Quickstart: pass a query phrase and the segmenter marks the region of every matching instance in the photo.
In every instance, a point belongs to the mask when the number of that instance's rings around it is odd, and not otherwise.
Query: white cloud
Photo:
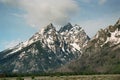
[[[28,24],[32,26],[36,26],[38,27],[48,25],[49,23],[53,23],[58,25],[62,25],[65,24],[70,21],[73,16],[73,14],[74,16],[76,12],[77,13],[79,7],[78,6],[76,1],[74,0],[1,0],[0,2],[7,4],[13,5],[14,6],[20,8],[20,9],[25,11],[25,14],[23,16],[26,20]]]

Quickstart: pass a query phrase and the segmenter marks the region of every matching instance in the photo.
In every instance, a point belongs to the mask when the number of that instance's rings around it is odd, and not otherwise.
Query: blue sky
[[[18,0],[0,0],[0,51],[1,51],[7,48],[15,45],[22,41],[24,41],[28,39],[36,32],[50,22],[45,19],[49,18],[54,24],[59,25],[64,21],[65,23],[70,22],[74,25],[75,24],[79,24],[86,32],[90,37],[94,36],[97,31],[101,28],[104,28],[111,24],[113,25],[120,17],[120,0],[77,0],[73,1],[76,3],[71,2],[74,0],[66,0],[67,1],[63,4],[61,4],[58,6],[57,7],[57,3],[61,3],[57,1],[61,1],[60,0],[56,0],[56,7],[51,16],[56,14],[58,15],[54,16],[55,17],[59,15],[61,16],[56,18],[51,18],[55,20],[51,20],[51,19],[48,14],[47,14],[40,12],[42,16],[46,15],[48,17],[42,17],[42,20],[41,17],[38,15],[37,15],[37,11],[39,13],[37,10],[42,11],[44,12],[44,10],[42,9],[38,9],[39,6],[34,7],[33,8],[33,9],[37,9],[32,11],[36,12],[36,13],[30,13],[32,9],[31,9],[32,7],[30,6],[25,6],[29,4],[28,2],[27,4],[23,1],[25,3],[22,3],[22,0],[19,2],[16,1]],[[56,9],[58,9],[66,11],[61,14],[58,14]],[[70,14],[66,12],[72,12],[72,11],[77,13],[74,13]],[[41,3],[45,3],[47,2],[40,0],[39,1],[39,2],[42,1]],[[27,14],[28,15],[27,18],[23,17]],[[67,16],[67,18],[64,18],[63,14]],[[32,3],[36,3],[34,2],[32,2],[34,0],[31,0],[31,2]],[[39,5],[40,4],[37,2],[38,4],[35,4],[35,5]],[[45,12],[48,11],[45,6],[46,11]],[[15,6],[18,4],[20,6]],[[64,0],[61,0],[62,3]],[[49,5],[54,4],[49,2],[51,4]],[[39,26],[40,27],[35,27],[35,26]],[[47,6],[49,6],[48,3],[47,4]],[[54,5],[52,6],[53,8],[54,6]],[[50,0],[45,0],[48,1]],[[63,6],[65,7],[60,7]],[[41,18],[37,18],[38,17],[39,17]],[[30,0],[28,1],[30,2]],[[20,3],[22,4],[19,4]],[[65,6],[66,5],[68,6]],[[63,18],[60,18],[61,17]],[[33,5],[34,6],[34,4]]]

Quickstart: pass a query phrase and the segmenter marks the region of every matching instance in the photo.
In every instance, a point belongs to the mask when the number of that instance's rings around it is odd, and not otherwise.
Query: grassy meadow
[[[0,78],[0,80],[120,80],[120,75],[118,74],[114,75],[78,75],[74,76],[76,75],[72,76],[46,76],[32,77],[12,77],[8,78],[10,77],[6,78]]]

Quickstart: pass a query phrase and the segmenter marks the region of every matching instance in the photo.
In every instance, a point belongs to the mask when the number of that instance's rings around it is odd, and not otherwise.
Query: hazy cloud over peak
[[[58,25],[62,25],[65,24],[70,21],[71,18],[75,16],[72,16],[76,13],[77,13],[79,7],[78,6],[76,1],[74,0],[0,0],[0,2],[7,4],[12,5],[16,7],[20,8],[20,9],[25,11],[25,15],[24,13],[23,16],[26,20],[26,22],[30,25],[34,27],[35,26],[39,27],[40,26],[44,26],[52,22],[53,23]]]

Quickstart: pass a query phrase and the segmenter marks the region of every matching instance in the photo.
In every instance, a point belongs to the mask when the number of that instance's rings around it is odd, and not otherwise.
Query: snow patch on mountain
[[[79,47],[80,46],[75,43],[71,43],[70,45],[71,45],[76,49],[80,51],[81,48]]]
[[[111,37],[107,37],[107,39],[105,43],[105,44],[109,42],[110,42],[114,45],[118,44],[119,42],[120,44],[120,32],[117,28],[115,31],[116,32],[111,32]],[[112,45],[111,44],[111,46],[112,46]]]
[[[46,72],[47,70],[51,70],[61,66],[71,61],[72,60],[76,59],[80,57],[82,53],[82,49],[84,45],[88,42],[89,39],[84,30],[78,25],[73,26],[69,23],[63,27],[58,31],[57,31],[53,25],[54,24],[49,24],[49,25],[43,28],[38,32],[33,35],[30,39],[24,42],[22,42],[16,46],[11,49],[4,51],[3,50],[3,55],[0,55],[0,64],[4,65],[8,65],[8,63],[10,67],[5,69],[9,71],[10,68],[11,72],[38,72],[36,71]]]

